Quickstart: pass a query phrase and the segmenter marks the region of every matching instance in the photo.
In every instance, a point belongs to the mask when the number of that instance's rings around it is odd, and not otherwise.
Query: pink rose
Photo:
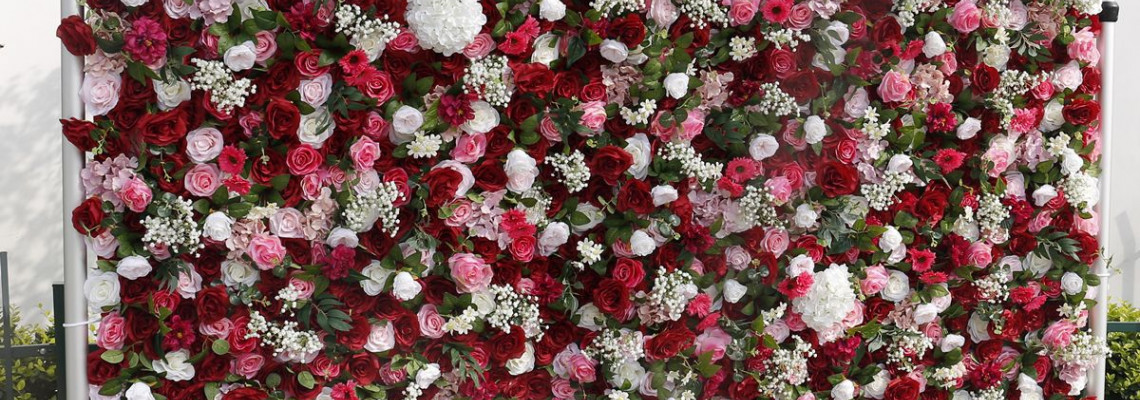
[[[605,103],[601,101],[591,101],[581,105],[581,109],[584,113],[580,118],[580,123],[595,132],[600,132],[606,120]]]
[[[790,241],[786,230],[779,228],[771,228],[766,230],[765,235],[761,243],[761,247],[766,251],[771,253],[778,257],[784,253],[787,249]]]
[[[1077,326],[1072,322],[1068,320],[1062,320],[1052,324],[1043,332],[1042,341],[1047,347],[1053,349],[1067,347],[1071,342],[1073,333],[1077,330]]]
[[[988,266],[992,261],[992,253],[991,246],[982,242],[975,242],[968,247],[967,254],[967,260],[969,263],[981,268]]]
[[[681,123],[681,140],[688,141],[694,138],[703,132],[705,116],[704,112],[695,109],[688,112],[687,119]]]
[[[297,298],[300,300],[306,300],[311,298],[315,291],[315,285],[313,282],[293,277],[289,281],[289,285],[292,286],[297,293]]]
[[[262,270],[268,270],[272,269],[277,265],[283,262],[286,251],[280,240],[277,236],[266,234],[262,234],[252,237],[247,248],[247,252],[249,256],[257,265]]]
[[[277,50],[277,45],[275,39],[276,36],[274,32],[270,31],[260,31],[255,35],[256,43],[254,50],[256,55],[255,60],[259,63],[264,64],[265,61],[274,56]]]
[[[380,155],[380,148],[378,143],[367,137],[363,137],[353,144],[350,149],[350,154],[353,160],[354,166],[358,170],[372,170],[374,164]]]
[[[863,293],[868,296],[876,294],[886,286],[889,275],[886,270],[882,265],[875,265],[864,269],[867,277],[860,282],[860,287]]]
[[[269,219],[269,226],[270,232],[279,237],[288,238],[303,238],[304,218],[303,214],[298,210],[291,207],[278,209]]]
[[[416,315],[420,326],[421,335],[433,339],[442,338],[445,332],[443,327],[446,322],[442,316],[437,311],[435,306],[430,304],[425,304]]]
[[[367,114],[361,128],[364,134],[371,138],[376,139],[385,134],[389,125],[388,121],[384,120],[380,114],[374,111],[372,111]]]
[[[878,94],[883,101],[888,102],[898,102],[906,99],[912,88],[910,81],[908,76],[897,71],[893,70],[886,73],[878,88]]]
[[[592,383],[596,378],[595,362],[591,360],[583,354],[575,354],[569,357],[569,372],[572,379],[581,383]]]
[[[419,50],[419,45],[418,40],[413,32],[409,29],[402,29],[398,35],[387,43],[387,47],[396,50],[408,52],[415,52]]]
[[[562,141],[561,134],[553,120],[547,114],[540,123],[539,130],[543,137],[549,141],[554,143]]]
[[[99,329],[96,336],[96,340],[99,347],[110,350],[118,350],[122,348],[126,334],[125,331],[126,323],[125,319],[120,314],[112,312],[103,318],[99,325]]]
[[[320,107],[325,103],[332,90],[333,84],[332,76],[326,73],[311,79],[303,80],[299,83],[298,91],[301,100],[314,107]]]
[[[307,200],[312,201],[319,198],[324,187],[321,178],[318,174],[310,174],[304,176],[301,180],[302,197]]]
[[[764,182],[764,185],[775,198],[778,202],[785,203],[790,199],[792,192],[790,181],[787,177],[777,176]]]
[[[196,196],[205,197],[211,196],[221,184],[220,170],[214,164],[197,164],[186,173],[184,180],[184,184],[187,191]]]
[[[477,59],[485,56],[495,49],[496,45],[494,40],[490,34],[486,33],[482,33],[475,36],[474,40],[463,49],[463,54],[470,59]]]
[[[551,383],[551,389],[553,396],[557,399],[574,399],[576,391],[568,379],[554,378]]]
[[[152,192],[148,185],[138,177],[135,177],[125,183],[118,193],[119,197],[128,208],[132,211],[142,213],[147,207],[152,199]]]
[[[482,258],[470,253],[459,253],[450,257],[448,261],[451,272],[451,276],[456,284],[457,290],[461,293],[471,293],[481,291],[487,288],[490,283],[493,276],[492,268],[484,262]]]
[[[487,139],[485,134],[481,133],[463,134],[456,142],[456,146],[451,150],[451,155],[454,160],[464,163],[472,163],[476,161],[485,154],[487,143]]]
[[[1086,27],[1074,34],[1074,40],[1068,45],[1067,50],[1069,57],[1076,59],[1094,66],[1098,63],[1100,56],[1099,50],[1097,48],[1097,42],[1096,37],[1091,31],[1089,27]]]
[[[228,318],[224,317],[211,323],[204,323],[199,326],[199,332],[204,335],[212,338],[223,339],[229,337],[230,333],[234,328],[234,323]]]
[[[456,227],[463,226],[474,217],[474,210],[471,204],[471,202],[465,199],[460,199],[452,204],[451,215],[444,221],[447,226]]]
[[[801,2],[789,8],[788,18],[786,22],[787,26],[794,29],[801,30],[810,27],[814,17],[814,13],[807,2]]]
[[[758,9],[758,0],[733,0],[730,9],[729,14],[731,25],[734,26],[747,25],[754,17]]]
[[[694,354],[699,355],[710,352],[712,353],[711,361],[715,362],[724,357],[728,344],[732,342],[732,337],[719,327],[715,326],[707,330],[697,337],[695,341]]]
[[[231,373],[244,377],[247,379],[252,379],[260,373],[262,367],[264,366],[265,360],[262,355],[255,353],[240,353],[231,362]]]
[[[979,28],[981,19],[981,11],[977,6],[975,1],[971,0],[963,1],[956,4],[951,15],[948,20],[949,24],[961,33],[969,33]]]
[[[224,140],[222,133],[216,129],[212,128],[199,128],[188,133],[186,137],[186,153],[191,160],[197,163],[205,163],[210,161],[217,157],[221,154],[223,148]]]
[[[668,29],[679,17],[679,12],[671,0],[649,0],[648,3],[647,17],[653,20],[659,28]]]

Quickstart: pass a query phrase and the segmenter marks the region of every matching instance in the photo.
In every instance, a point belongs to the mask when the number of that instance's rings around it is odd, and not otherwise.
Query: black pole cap
[[[1116,1],[1102,1],[1102,12],[1098,15],[1101,22],[1118,22],[1119,9],[1120,7]]]

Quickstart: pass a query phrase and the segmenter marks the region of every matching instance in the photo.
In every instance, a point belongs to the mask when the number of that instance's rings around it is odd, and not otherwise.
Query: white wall
[[[51,282],[62,280],[61,205],[60,135],[57,121],[59,113],[59,42],[53,35],[59,20],[58,2],[50,0],[21,3],[20,12],[0,12],[0,63],[0,139],[0,231],[0,251],[9,251],[13,302],[25,310],[33,311],[39,302],[51,308]],[[1111,281],[1111,296],[1140,304],[1140,272],[1136,269],[1140,261],[1140,185],[1133,176],[1140,168],[1140,157],[1135,157],[1135,150],[1140,149],[1140,135],[1134,128],[1140,125],[1140,73],[1140,24],[1140,0],[1123,0],[1121,18],[1117,28],[1115,114],[1117,118],[1113,150],[1115,156],[1111,167],[1116,173],[1112,194],[1111,237],[1109,246],[1117,272]]]

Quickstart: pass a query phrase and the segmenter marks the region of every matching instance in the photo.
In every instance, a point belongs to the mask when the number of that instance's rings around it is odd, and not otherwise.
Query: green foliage
[[[15,359],[13,365],[14,391],[16,400],[49,399],[55,399],[56,381],[56,363],[53,357]],[[49,323],[35,325],[21,324],[21,314],[18,309],[12,308],[12,322],[14,327],[13,346],[55,343],[55,334],[51,324],[52,317],[49,312],[44,312],[48,319]],[[5,388],[10,384],[6,380],[6,371],[0,362],[0,388]],[[4,393],[0,390],[0,399],[4,399]],[[3,334],[3,327],[0,323],[0,334]],[[1,318],[4,310],[0,310]]]
[[[1134,400],[1140,400],[1140,359],[1135,356],[1140,353],[1140,333],[1125,333],[1117,332],[1108,334],[1108,345],[1113,353],[1107,358],[1106,373],[1106,390],[1110,395],[1114,395],[1121,399]],[[1140,309],[1124,302],[1118,302],[1109,305],[1108,320],[1113,321],[1121,321],[1140,322]]]

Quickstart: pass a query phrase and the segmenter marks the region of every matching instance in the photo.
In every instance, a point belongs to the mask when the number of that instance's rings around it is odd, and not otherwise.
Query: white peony
[[[524,343],[524,353],[516,358],[505,361],[505,366],[510,374],[513,376],[517,376],[531,371],[534,369],[535,363],[534,346],[529,342]]]
[[[575,234],[581,234],[591,229],[599,224],[605,219],[606,215],[605,211],[587,202],[583,202],[578,204],[575,211],[582,214],[587,217],[588,221],[587,223],[580,225],[575,224],[571,220],[572,227]]]
[[[1036,379],[1021,372],[1018,377],[1018,389],[1020,393],[1019,400],[1040,400],[1044,399],[1042,388],[1038,384]]]
[[[579,321],[577,325],[579,327],[593,331],[597,331],[603,328],[608,317],[604,314],[593,303],[589,303],[578,309],[577,313],[579,317]]]
[[[777,140],[772,135],[766,134],[758,134],[749,142],[749,154],[754,160],[761,161],[775,154],[779,147]]]
[[[334,248],[343,245],[350,248],[356,248],[359,244],[359,239],[355,231],[341,227],[337,227],[330,232],[326,240],[326,244],[331,248]]]
[[[814,282],[806,295],[797,298],[792,301],[793,310],[801,315],[806,326],[820,332],[832,330],[841,323],[848,314],[854,310],[857,299],[850,282],[851,275],[846,265],[832,264],[826,269],[814,275]]]
[[[635,388],[640,387],[646,375],[646,370],[636,361],[627,361],[610,370],[614,372],[608,382],[616,388]]]
[[[1042,119],[1039,125],[1039,129],[1044,132],[1054,131],[1062,127],[1065,122],[1063,114],[1063,106],[1062,101],[1058,99],[1047,103],[1044,108]]]
[[[395,343],[394,330],[390,322],[384,322],[381,324],[376,324],[372,325],[371,330],[366,343],[363,348],[370,352],[378,353],[390,350],[395,347]]]
[[[979,313],[976,312],[971,315],[967,325],[967,332],[970,336],[970,338],[973,342],[978,343],[986,341],[991,339],[989,332],[989,322]]]
[[[939,312],[938,305],[930,303],[925,304],[921,304],[916,307],[913,314],[914,322],[921,325],[931,322],[938,316]]]
[[[822,118],[816,115],[811,115],[803,122],[803,127],[805,134],[804,139],[809,144],[815,144],[821,142],[827,134],[827,128]]]
[[[517,193],[521,193],[530,189],[539,173],[536,160],[530,156],[527,152],[521,149],[515,149],[508,154],[504,169],[508,179],[507,188],[511,191]]]
[[[159,109],[165,111],[175,108],[185,101],[190,100],[192,91],[188,82],[179,79],[175,79],[170,82],[166,82],[161,80],[154,80],[154,89],[157,97]]]
[[[461,51],[472,42],[480,32],[487,19],[483,12],[481,4],[476,0],[410,0],[405,15],[409,27],[419,42],[420,47],[437,52],[445,56],[450,56]]]
[[[145,258],[140,256],[135,255],[124,258],[117,263],[116,272],[121,276],[129,280],[134,280],[146,276],[152,271],[152,267],[149,261]]]
[[[237,45],[233,46],[226,50],[223,58],[224,64],[232,70],[237,71],[243,71],[252,68],[257,58],[256,44],[252,41],[247,41]]]
[[[500,124],[500,113],[491,104],[485,101],[479,100],[471,103],[473,113],[473,117],[461,126],[464,131],[471,134],[484,133],[489,132]]]
[[[377,296],[382,292],[387,281],[392,272],[386,268],[383,267],[379,261],[374,260],[367,266],[361,270],[361,274],[367,278],[360,281],[360,285],[365,293],[371,296]]]
[[[669,96],[675,99],[680,99],[686,95],[688,91],[689,77],[683,73],[670,73],[664,80],[663,85],[666,92]]]
[[[142,382],[135,382],[129,387],[125,393],[125,400],[154,400],[155,398],[150,387],[146,384]]]
[[[891,270],[888,276],[886,284],[880,292],[880,296],[885,300],[897,303],[906,299],[910,291],[909,277],[903,272],[896,270]]]
[[[656,248],[657,244],[650,235],[649,235],[643,230],[637,230],[632,235],[630,239],[630,248],[633,253],[638,256],[647,256],[653,253]]]
[[[831,391],[831,400],[852,400],[855,396],[855,383],[846,379],[833,387]]]
[[[747,292],[747,287],[735,280],[730,278],[725,281],[723,293],[724,301],[730,303],[735,303],[742,299]]]
[[[648,173],[648,169],[653,159],[652,148],[648,139],[644,133],[639,133],[627,140],[627,146],[623,149],[633,157],[633,163],[627,171],[637,179],[645,179]]]
[[[222,281],[228,287],[234,287],[242,285],[247,286],[251,286],[259,280],[260,276],[259,271],[247,263],[235,260],[228,260],[221,263]]]
[[[335,128],[335,122],[326,108],[320,107],[311,113],[301,116],[298,134],[299,141],[312,146],[317,149],[320,149],[325,141],[331,136]]]
[[[883,234],[879,237],[879,246],[884,252],[889,253],[895,251],[898,247],[903,245],[903,239],[900,232],[894,226],[888,226]]]
[[[567,6],[560,0],[541,0],[539,7],[539,14],[541,18],[550,21],[558,21],[565,17]]]
[[[96,311],[101,311],[103,307],[113,306],[119,304],[120,300],[120,290],[119,275],[113,272],[97,270],[90,273],[84,285],[84,293],[90,308]]]
[[[619,63],[626,60],[629,55],[629,48],[622,42],[610,39],[606,39],[601,44],[599,48],[599,52],[603,58],[614,63]]]
[[[660,207],[660,206],[671,203],[679,198],[679,193],[672,185],[660,185],[651,189],[651,194],[654,206]]]
[[[193,378],[195,374],[195,369],[190,360],[190,355],[189,350],[183,349],[176,351],[167,353],[163,359],[155,360],[152,365],[155,372],[160,373],[165,373],[165,378],[172,381],[187,381]]]
[[[422,289],[421,285],[408,271],[401,271],[396,276],[393,282],[393,295],[398,299],[402,301],[407,301],[416,297]]]
[[[1053,84],[1057,86],[1057,90],[1062,90],[1066,89],[1071,90],[1076,90],[1083,82],[1083,75],[1077,61],[1073,60],[1054,71],[1052,80]]]

